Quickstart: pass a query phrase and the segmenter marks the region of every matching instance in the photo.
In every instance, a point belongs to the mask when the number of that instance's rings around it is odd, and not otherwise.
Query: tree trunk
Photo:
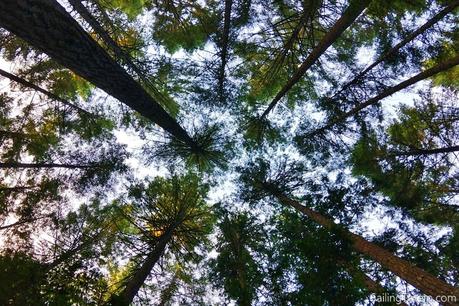
[[[438,22],[444,17],[455,9],[459,4],[459,0],[455,0],[450,3],[433,17],[416,30],[410,34],[397,44],[393,47],[381,55],[376,61],[371,64],[340,89],[339,92],[335,93],[334,96],[335,97],[351,86],[355,84],[367,73],[376,66],[389,58],[394,55],[402,48],[407,44],[430,28]]]
[[[68,164],[46,163],[32,163],[10,162],[0,162],[0,169],[6,169],[13,168],[11,169],[27,168],[31,169],[48,168],[57,168],[78,169],[84,169],[97,167],[97,165],[84,165]]]
[[[265,118],[268,114],[285,94],[302,78],[307,71],[317,60],[342,34],[357,18],[361,13],[369,4],[372,0],[353,0],[350,4],[333,26],[325,35],[316,47],[312,51],[294,74],[277,94],[263,113],[260,118],[261,119]]]
[[[91,27],[96,33],[110,49],[114,52],[115,56],[121,60],[126,64],[140,77],[138,78],[143,78],[143,71],[134,64],[129,54],[128,54],[118,46],[118,45],[111,37],[98,21],[94,17],[81,2],[81,0],[69,0],[69,2],[78,13]]]
[[[394,86],[390,87],[386,89],[378,95],[355,107],[349,111],[340,116],[336,119],[332,120],[328,123],[321,127],[311,132],[305,134],[304,137],[311,137],[322,133],[330,128],[336,124],[341,122],[350,117],[357,114],[357,113],[366,107],[377,104],[381,100],[418,82],[434,76],[434,75],[447,70],[459,64],[459,55],[444,61],[431,68],[419,73],[416,75]]]
[[[351,241],[355,250],[379,263],[382,267],[390,271],[416,288],[425,294],[433,297],[446,296],[455,296],[457,300],[459,297],[459,290],[425,271],[413,265],[407,261],[396,256],[390,252],[377,245],[366,240],[362,237],[347,230],[345,230],[346,235]],[[289,206],[306,215],[314,221],[326,228],[329,229],[336,225],[332,220],[302,205],[297,201],[291,199],[280,193],[267,189],[284,205]],[[447,302],[443,305],[459,305],[454,302]]]
[[[13,227],[28,223],[36,221],[44,218],[48,216],[44,216],[42,217],[38,217],[34,218],[24,219],[18,221],[11,224],[5,225],[0,226],[0,230],[4,230]]]
[[[161,257],[164,252],[167,245],[171,239],[175,230],[176,226],[170,226],[160,238],[154,247],[143,262],[141,266],[137,269],[124,288],[120,293],[110,299],[109,305],[114,306],[127,306],[131,304],[134,298],[145,281],[150,274],[152,269]]]
[[[231,12],[232,8],[233,0],[225,0],[224,21],[222,36],[221,49],[221,63],[218,80],[218,92],[221,103],[224,103],[225,99],[224,94],[225,68],[227,63],[228,49],[229,36],[231,23]]]
[[[93,116],[92,114],[70,102],[66,100],[61,98],[54,94],[20,77],[7,72],[1,69],[0,70],[0,75],[1,75],[25,87],[31,88],[32,89],[45,95],[51,99],[55,101],[57,101],[69,107],[74,109],[80,113]]]
[[[118,64],[97,44],[65,10],[59,3],[53,0],[1,0],[0,5],[0,26],[6,29],[47,54],[56,61],[92,83],[161,127],[175,137],[195,149],[199,148],[197,144],[177,122]]]

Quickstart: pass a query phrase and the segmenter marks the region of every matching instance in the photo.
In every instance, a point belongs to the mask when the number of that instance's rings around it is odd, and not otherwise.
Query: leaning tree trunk
[[[265,118],[268,114],[285,94],[302,78],[307,71],[317,60],[342,34],[357,18],[372,0],[354,0],[344,12],[329,31],[325,35],[315,48],[311,52],[305,60],[294,74],[277,94],[263,113],[260,118],[261,119]]]
[[[375,67],[397,53],[397,52],[407,44],[430,28],[437,23],[448,14],[454,10],[459,4],[459,0],[455,0],[450,3],[444,8],[434,16],[417,29],[404,38],[404,39],[387,51],[383,53],[380,57],[361,72],[350,81],[343,86],[334,96],[338,95],[351,86],[359,82],[365,74],[366,74]]]
[[[417,267],[405,260],[398,257],[381,247],[347,230],[344,230],[347,236],[353,244],[353,248],[360,253],[367,256],[380,264],[384,268],[390,271],[416,288],[425,294],[433,297],[446,296],[453,296],[459,299],[459,290],[420,268]],[[297,201],[291,199],[286,196],[267,187],[267,191],[271,192],[283,205],[289,206],[304,214],[325,228],[330,229],[336,225],[332,220],[313,210],[302,205]],[[454,302],[447,302],[443,305],[459,305]]]
[[[419,73],[416,75],[394,86],[388,88],[376,96],[358,105],[352,109],[321,127],[315,130],[304,135],[306,137],[311,137],[322,133],[339,123],[344,121],[348,118],[355,115],[363,109],[369,106],[377,104],[381,100],[412,85],[418,82],[426,79],[459,65],[459,55],[444,61],[431,68]]]
[[[114,296],[112,296],[109,302],[109,305],[114,306],[127,306],[131,304],[134,298],[145,281],[150,274],[153,268],[158,261],[161,257],[164,252],[167,245],[172,238],[176,226],[172,226],[162,235],[154,247],[143,262],[141,266],[137,269],[133,276],[131,277],[122,291]]]
[[[177,138],[181,140],[194,149],[198,148],[196,143],[178,123],[115,61],[92,39],[59,3],[53,0],[1,0],[0,5],[0,26],[6,29],[47,54],[62,65],[68,68],[152,121]]]

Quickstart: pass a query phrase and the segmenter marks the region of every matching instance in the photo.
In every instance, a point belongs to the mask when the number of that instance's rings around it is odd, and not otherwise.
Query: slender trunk
[[[390,156],[412,156],[427,155],[431,155],[444,153],[448,153],[455,152],[459,151],[459,145],[454,146],[438,148],[434,149],[418,149],[412,150],[405,152],[402,151],[392,152],[389,153]]]
[[[305,137],[309,137],[317,135],[327,130],[336,124],[341,122],[350,117],[356,114],[363,109],[369,106],[377,104],[381,100],[418,82],[434,76],[434,75],[447,70],[459,64],[459,55],[442,62],[431,68],[419,73],[416,75],[394,86],[390,87],[386,89],[378,95],[355,107],[349,111],[319,128],[311,132],[305,134]]]
[[[52,58],[62,65],[68,68],[152,121],[174,136],[193,148],[198,148],[197,144],[177,122],[115,61],[92,39],[59,3],[54,0],[1,0],[0,5],[0,10],[2,14],[0,21],[0,26],[15,34],[33,46],[48,54]]]
[[[108,33],[103,27],[96,19],[81,2],[81,0],[69,0],[69,2],[78,13],[91,27],[109,48],[114,52],[115,56],[121,60],[126,64],[141,78],[143,78],[143,71],[138,67],[133,62],[129,54],[124,51],[119,46],[111,37]]]
[[[405,260],[398,257],[381,247],[364,239],[364,238],[349,231],[345,230],[346,235],[351,241],[355,250],[379,263],[382,267],[390,271],[416,288],[425,294],[433,297],[444,296],[454,296],[459,299],[459,290],[425,271],[417,267]],[[268,190],[284,205],[292,207],[304,214],[325,228],[330,229],[336,225],[333,220],[300,204],[299,202],[289,198],[282,194]],[[454,302],[448,302],[444,305],[459,305]]]
[[[285,94],[302,78],[307,71],[317,60],[342,34],[357,18],[372,0],[354,0],[344,12],[329,31],[325,35],[316,47],[312,51],[294,74],[277,94],[266,109],[261,116],[261,120],[268,115],[268,114]]]
[[[51,99],[55,101],[57,101],[67,106],[76,110],[77,112],[82,113],[88,115],[93,115],[87,111],[68,101],[32,83],[20,77],[7,72],[1,69],[0,70],[0,75],[1,75],[17,83],[22,85],[22,86],[30,88],[45,95]]]
[[[5,225],[0,226],[0,230],[4,230],[13,227],[28,223],[33,222],[40,219],[44,218],[46,217],[38,217],[36,218],[32,218],[20,220],[16,222],[11,224]]]
[[[16,192],[21,192],[25,190],[29,190],[39,188],[39,186],[15,186],[13,187],[0,187],[0,192],[9,192],[7,193]]]
[[[224,22],[223,29],[221,47],[221,63],[218,80],[218,92],[221,103],[223,103],[225,99],[224,94],[225,69],[227,63],[228,49],[229,36],[231,23],[231,12],[233,0],[225,0]]]
[[[97,165],[85,165],[69,164],[47,163],[32,163],[10,162],[0,162],[0,169],[8,169],[12,168],[13,169],[26,168],[30,169],[49,168],[57,168],[78,169],[84,169],[97,167]]]
[[[356,76],[350,81],[343,86],[338,92],[334,94],[335,97],[344,91],[351,86],[359,82],[363,76],[375,67],[397,53],[397,52],[407,44],[430,28],[437,23],[444,17],[455,9],[459,4],[459,0],[455,0],[450,3],[433,17],[416,30],[410,34],[397,44],[393,47],[381,55],[376,61],[371,64]]]
[[[161,257],[164,252],[167,245],[171,239],[173,235],[176,226],[172,226],[162,235],[154,247],[143,262],[141,266],[136,270],[134,274],[129,280],[124,289],[118,294],[110,299],[109,305],[114,306],[127,306],[131,304],[134,298],[145,281],[150,274],[153,268],[158,261]]]

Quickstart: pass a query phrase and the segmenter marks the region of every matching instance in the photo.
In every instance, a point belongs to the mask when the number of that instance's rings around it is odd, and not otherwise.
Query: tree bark
[[[416,288],[425,294],[433,297],[444,296],[455,296],[459,301],[459,290],[425,271],[415,266],[407,261],[396,256],[390,252],[375,244],[366,240],[362,237],[344,229],[347,236],[351,241],[355,250],[379,263],[384,268],[390,271]],[[332,220],[313,210],[302,205],[297,201],[293,200],[282,194],[270,190],[266,190],[271,192],[283,205],[292,207],[304,214],[325,228],[330,229],[336,225]],[[459,305],[454,302],[447,302],[443,305]]]
[[[304,137],[311,137],[322,133],[330,128],[336,124],[341,122],[350,117],[357,114],[357,113],[366,107],[377,104],[381,100],[418,82],[426,79],[435,75],[439,73],[447,70],[459,64],[459,55],[444,61],[431,68],[419,73],[416,75],[394,86],[390,87],[386,89],[378,95],[355,107],[337,118],[333,120],[321,127],[311,132],[306,133]]]
[[[277,94],[263,113],[260,118],[261,119],[265,118],[268,114],[285,94],[302,78],[307,71],[317,60],[342,34],[357,18],[372,0],[354,0],[343,13],[330,30],[322,39],[305,60],[294,74]]]
[[[350,81],[343,86],[338,92],[333,95],[336,96],[351,86],[357,83],[362,77],[376,66],[388,59],[390,57],[394,55],[402,48],[407,44],[430,28],[438,22],[444,17],[455,9],[459,4],[459,0],[455,0],[450,3],[433,17],[416,30],[410,34],[397,44],[393,47],[381,55],[376,61],[371,64],[356,76]]]
[[[221,63],[218,80],[218,92],[221,103],[225,102],[224,92],[225,70],[227,62],[228,52],[228,47],[229,37],[231,22],[231,12],[232,8],[233,0],[225,0],[224,21],[222,36],[221,55]]]
[[[109,302],[109,305],[114,306],[127,306],[131,304],[134,298],[145,281],[150,274],[153,268],[158,261],[161,257],[164,252],[167,245],[170,241],[172,237],[176,227],[176,225],[168,228],[165,232],[160,238],[154,247],[143,262],[141,266],[137,269],[124,288],[120,293],[112,297]]]
[[[74,109],[80,113],[93,116],[93,114],[92,114],[87,111],[68,101],[32,83],[20,77],[7,72],[1,69],[0,70],[0,75],[1,75],[25,87],[31,88],[32,89],[45,95],[51,99],[55,101],[57,101],[69,107]]]
[[[125,104],[130,107],[194,149],[198,148],[197,144],[177,122],[118,64],[97,44],[65,10],[59,3],[53,0],[1,0],[0,5],[0,26],[15,34],[36,48],[46,53],[60,64],[70,69]]]

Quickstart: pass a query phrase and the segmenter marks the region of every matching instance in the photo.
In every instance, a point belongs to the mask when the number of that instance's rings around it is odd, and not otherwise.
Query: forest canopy
[[[0,0],[0,276],[0,305],[313,305],[459,305],[459,0],[113,0]]]

